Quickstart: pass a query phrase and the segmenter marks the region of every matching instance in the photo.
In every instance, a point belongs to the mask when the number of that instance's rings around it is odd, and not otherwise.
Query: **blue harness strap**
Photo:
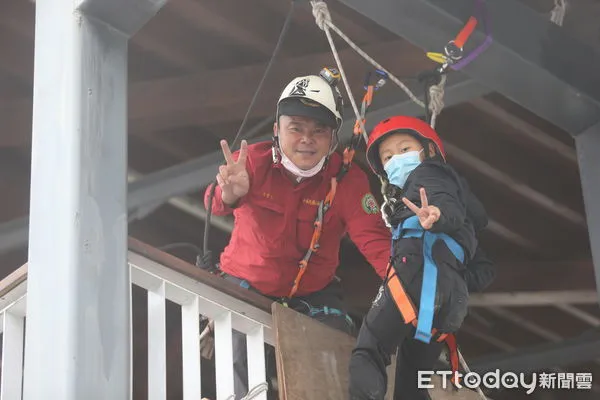
[[[439,240],[443,240],[452,253],[459,261],[464,262],[464,250],[455,240],[445,233],[435,233],[424,229],[421,225],[417,216],[412,216],[404,221],[393,229],[393,240],[397,240],[401,238],[421,238],[423,242],[424,267],[420,301],[415,338],[426,343],[430,343],[432,329],[437,283],[437,266],[433,260],[432,251],[433,245]]]
[[[309,311],[309,316],[313,317],[318,314],[331,315],[338,317],[343,317],[350,327],[354,328],[354,323],[350,316],[346,313],[341,310],[335,308],[327,307],[329,306],[324,306],[321,308],[314,307],[309,304],[304,302],[307,307],[308,305]]]

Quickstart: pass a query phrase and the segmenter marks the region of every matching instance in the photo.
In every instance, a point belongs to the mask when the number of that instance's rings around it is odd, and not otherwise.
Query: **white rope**
[[[459,357],[459,361],[462,366],[467,373],[470,373],[471,371],[461,353],[460,349],[456,349]],[[476,388],[476,392],[478,393],[482,400],[487,400],[487,398],[479,386]]]
[[[318,27],[325,31],[344,82],[350,96],[352,105],[358,120],[359,120],[365,137],[366,135],[362,121],[359,116],[353,97],[349,90],[349,86],[345,78],[339,57],[330,35],[329,29],[334,31],[353,49],[367,61],[376,68],[386,73],[390,80],[400,87],[408,96],[412,101],[424,109],[426,104],[418,98],[405,84],[371,57],[358,46],[333,23],[326,3],[322,0],[312,0],[311,4],[313,8],[313,13]],[[444,105],[443,101],[444,87],[446,78],[443,74],[441,83],[430,88],[430,104],[429,108],[432,115],[432,127],[434,126],[436,117],[442,110]]]
[[[446,75],[442,73],[441,79],[439,84],[430,86],[429,91],[430,98],[429,103],[429,110],[431,114],[431,127],[435,129],[436,118],[441,112],[444,107],[444,91],[446,80]]]
[[[331,48],[339,70],[354,112],[357,120],[359,122],[363,137],[366,143],[368,142],[368,138],[362,118],[360,116],[355,100],[349,85],[336,48],[333,39],[329,30],[329,26],[333,25],[331,22],[331,17],[326,4],[321,0],[312,0],[311,4],[313,8],[313,16],[315,17],[317,25],[325,32]]]
[[[242,400],[250,400],[255,398],[260,394],[267,391],[268,390],[268,386],[266,382],[264,382],[257,385],[250,390],[246,396],[241,399]]]
[[[567,2],[564,0],[554,0],[555,6],[553,10],[551,12],[551,22],[552,22],[560,26],[562,26],[566,13],[567,6]]]
[[[261,382],[263,383],[258,384],[249,390],[246,396],[242,397],[241,400],[251,400],[255,398],[260,394],[267,391],[268,389],[268,384],[265,382]],[[235,394],[229,396],[226,400],[235,400]]]
[[[377,68],[385,72],[391,80],[404,90],[411,100],[412,100],[421,107],[425,108],[424,103],[416,97],[412,91],[408,87],[360,48],[331,21],[331,17],[326,3],[322,0],[318,0],[316,1],[311,1],[313,8],[313,15],[315,16],[317,24],[321,29],[325,30],[325,27],[328,27],[334,31],[356,51],[360,55],[367,61]]]

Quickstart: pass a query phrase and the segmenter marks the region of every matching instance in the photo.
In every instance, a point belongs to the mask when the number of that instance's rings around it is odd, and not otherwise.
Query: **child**
[[[417,389],[418,371],[431,371],[442,350],[444,339],[453,344],[453,334],[460,328],[467,311],[468,293],[467,284],[464,277],[468,275],[465,267],[474,256],[478,246],[475,232],[487,224],[487,217],[484,209],[452,167],[446,163],[443,145],[437,134],[428,124],[417,118],[396,115],[379,123],[370,135],[367,147],[367,159],[371,168],[382,180],[385,202],[382,208],[383,217],[393,230],[392,249],[387,277],[363,322],[350,363],[350,396],[351,400],[366,399],[384,399],[387,385],[386,367],[390,364],[390,355],[399,347],[394,399],[430,399],[426,389]],[[451,359],[454,370],[458,363],[455,352]]]

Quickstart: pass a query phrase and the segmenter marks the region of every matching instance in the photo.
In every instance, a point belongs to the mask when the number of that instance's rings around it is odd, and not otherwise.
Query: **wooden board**
[[[351,352],[355,344],[355,338],[277,303],[272,306],[273,324],[275,334],[279,391],[281,400],[299,400],[314,399],[347,400],[348,382],[348,368]],[[393,393],[393,381],[391,378],[388,393]],[[391,400],[393,396],[389,395],[385,398]]]
[[[314,399],[347,400],[348,380],[348,368],[351,352],[355,344],[355,338],[325,325],[309,317],[274,302],[272,306],[273,326],[275,333],[279,394],[280,400],[299,400]],[[481,400],[477,393],[464,389],[460,391],[441,390],[441,380],[434,376],[432,382],[436,388],[429,391],[433,400]],[[388,369],[388,390],[386,400],[392,400],[393,390],[394,362]]]

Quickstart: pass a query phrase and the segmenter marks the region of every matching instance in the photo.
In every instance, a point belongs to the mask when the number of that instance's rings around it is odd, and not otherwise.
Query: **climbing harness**
[[[421,102],[403,83],[364,52],[333,24],[327,5],[324,1],[320,0],[311,1],[317,25],[325,32],[339,70],[339,76],[344,83],[349,98],[356,118],[352,139],[343,154],[343,165],[336,177],[332,178],[330,189],[325,199],[319,203],[314,223],[314,230],[308,250],[300,261],[298,267],[298,272],[287,298],[282,298],[283,305],[287,304],[287,300],[295,295],[298,290],[301,281],[307,269],[308,263],[312,255],[318,251],[320,238],[323,228],[324,216],[331,207],[336,192],[337,186],[348,170],[350,166],[361,135],[368,141],[365,125],[365,114],[372,102],[374,92],[383,86],[388,79],[392,80],[402,88],[415,102],[428,110],[428,120],[432,127],[435,123],[435,116],[440,113],[443,106],[443,87],[446,78],[442,71],[437,72],[439,79],[425,80],[426,88],[426,103]],[[377,68],[376,73],[380,77],[374,85],[369,82],[370,74],[366,80],[365,89],[360,112],[356,104],[333,39],[330,30],[334,30],[339,35],[354,49]],[[467,34],[459,34],[460,38],[469,38]],[[474,28],[464,31],[470,34]]]
[[[379,69],[374,73],[380,77],[372,84],[368,73],[364,87],[365,91],[361,106],[361,112],[357,117],[353,132],[352,138],[344,150],[343,155],[343,162],[341,167],[336,176],[331,179],[330,187],[329,191],[324,200],[320,201],[317,210],[316,217],[313,224],[314,230],[308,250],[298,264],[298,272],[288,296],[281,299],[283,305],[287,305],[288,300],[294,296],[298,290],[301,281],[307,269],[309,261],[313,254],[317,252],[320,246],[319,242],[323,229],[323,223],[325,215],[332,205],[336,193],[337,187],[349,170],[355,153],[356,148],[359,144],[361,135],[366,136],[366,132],[364,128],[365,115],[373,99],[374,92],[380,88],[385,84],[388,75]],[[341,73],[338,74],[336,69],[326,69],[334,77],[338,77]]]
[[[432,256],[432,250],[434,243],[438,240],[443,240],[453,254],[459,261],[464,262],[464,252],[462,248],[456,241],[446,234],[434,233],[424,230],[416,215],[407,219],[392,231],[392,250],[386,280],[383,284],[388,286],[393,299],[406,323],[410,323],[416,328],[415,339],[429,344],[432,339],[438,342],[445,341],[448,347],[453,375],[451,381],[455,383],[454,379],[459,363],[458,348],[454,334],[441,333],[432,327],[436,293],[437,279],[437,267]],[[392,265],[394,259],[393,252],[393,246],[394,240],[412,237],[422,238],[423,242],[424,269],[421,293],[421,298],[418,315],[415,306],[405,291]]]
[[[355,328],[354,322],[350,316],[345,312],[339,309],[326,306],[320,307],[314,307],[304,300],[300,300],[301,304],[306,307],[306,315],[309,315],[310,317],[314,317],[321,314],[325,316],[331,315],[337,317],[343,317],[348,325],[353,329]]]
[[[452,253],[461,263],[465,263],[465,256],[463,248],[452,238],[448,235],[443,233],[436,233],[425,230],[421,225],[417,216],[413,216],[406,219],[393,230],[392,235],[392,240],[397,240],[403,238],[421,238],[423,243],[424,268],[417,328],[415,338],[425,343],[429,343],[431,339],[431,335],[434,311],[437,281],[437,267],[432,255],[432,249],[435,242],[439,240],[443,240]]]
[[[412,324],[416,329],[418,324],[416,309],[412,301],[404,289],[400,280],[390,261],[387,270],[386,278],[383,284],[387,286],[394,301],[404,320],[408,324]],[[434,327],[431,331],[431,338],[437,342],[445,342],[449,350],[450,361],[453,374],[451,381],[454,383],[455,372],[458,371],[459,358],[457,351],[457,342],[454,334],[448,333],[441,333]]]
[[[451,379],[452,383],[456,384],[455,379],[459,364],[458,348],[455,335],[450,333],[440,333],[437,329],[432,327],[436,293],[437,279],[437,267],[432,256],[432,247],[437,240],[443,240],[456,258],[464,263],[464,252],[462,248],[456,241],[446,234],[434,233],[424,230],[416,215],[407,219],[392,231],[392,246],[391,255],[384,284],[388,287],[389,291],[405,322],[414,326],[416,330],[415,338],[425,343],[430,343],[432,339],[438,342],[445,342],[449,350],[449,356],[453,375]],[[394,260],[393,249],[393,241],[403,238],[412,238],[414,237],[422,238],[423,244],[424,267],[420,305],[418,311],[404,289],[400,280],[392,264]]]

